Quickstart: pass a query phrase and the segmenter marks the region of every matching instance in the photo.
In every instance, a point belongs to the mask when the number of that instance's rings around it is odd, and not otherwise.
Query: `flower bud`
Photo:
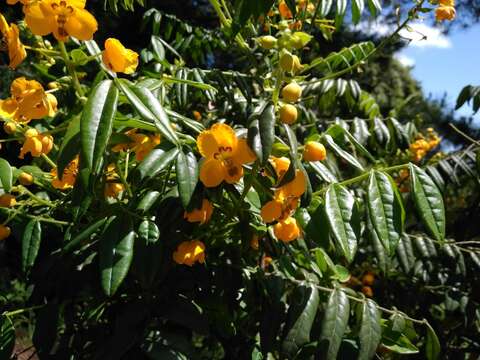
[[[282,90],[282,96],[285,101],[290,102],[296,102],[301,97],[302,91],[301,87],[295,82],[291,82],[291,83],[285,86]]]
[[[28,186],[32,184],[34,180],[33,176],[32,175],[25,172],[23,172],[19,175],[18,179],[19,183],[24,186]]]
[[[17,129],[15,122],[11,121],[9,121],[4,124],[3,128],[5,132],[6,133],[10,135],[10,134],[14,134],[16,131],[16,127]]]
[[[279,112],[280,114],[280,120],[282,123],[291,125],[292,124],[297,120],[298,116],[298,112],[295,106],[290,104],[286,104],[281,107]]]
[[[303,155],[303,159],[306,161],[321,161],[325,160],[326,156],[326,150],[323,144],[320,143],[315,141],[310,141],[305,144]]]
[[[277,43],[277,39],[274,37],[270,35],[266,35],[258,38],[258,41],[261,47],[265,49],[271,49],[275,47]]]
[[[0,241],[5,239],[9,237],[11,233],[11,231],[9,227],[5,225],[1,224],[0,225]]]

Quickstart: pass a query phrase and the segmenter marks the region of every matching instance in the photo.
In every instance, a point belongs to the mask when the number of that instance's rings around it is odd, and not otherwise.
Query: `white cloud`
[[[411,67],[415,65],[415,60],[412,58],[403,54],[398,54],[394,57],[403,65],[409,67]]]
[[[410,46],[425,48],[429,47],[432,48],[450,48],[452,44],[449,38],[443,34],[440,28],[434,27],[420,22],[416,22],[409,25],[409,29],[402,29],[399,34],[401,36],[406,40],[410,41]],[[395,31],[395,26],[390,26],[383,23],[375,22],[362,22],[359,24],[352,27],[354,31],[363,31],[369,34],[381,36],[387,36]]]

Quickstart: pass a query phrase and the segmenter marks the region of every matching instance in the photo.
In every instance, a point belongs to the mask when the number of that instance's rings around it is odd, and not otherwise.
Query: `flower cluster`
[[[292,216],[299,204],[299,197],[306,191],[306,181],[304,172],[297,169],[293,180],[277,188],[274,193],[274,198],[261,207],[261,216],[264,222],[268,223],[277,222],[273,228],[275,236],[281,241],[288,242],[295,240],[300,236],[300,229],[296,221]],[[287,158],[278,158],[272,157],[271,162],[280,181],[285,175],[290,165],[290,160]]]
[[[441,141],[441,139],[438,135],[433,132],[433,129],[429,128],[428,133],[426,138],[421,135],[416,141],[411,144],[409,148],[411,155],[412,159],[416,162],[418,162],[424,158],[427,153],[437,147]]]

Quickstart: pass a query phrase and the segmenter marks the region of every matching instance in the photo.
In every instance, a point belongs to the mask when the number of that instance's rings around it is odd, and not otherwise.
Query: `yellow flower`
[[[178,264],[182,264],[192,266],[197,262],[204,264],[205,260],[205,244],[198,240],[192,240],[183,242],[178,246],[176,251],[173,254],[173,260]]]
[[[138,54],[130,49],[126,49],[121,43],[120,41],[114,38],[108,38],[105,42],[105,49],[102,53],[102,58],[105,65],[111,70],[115,72],[119,72],[127,74],[131,74],[134,73],[138,65]]]
[[[159,134],[152,135],[148,135],[141,133],[137,133],[137,129],[133,129],[126,132],[125,134],[130,138],[131,142],[129,143],[121,143],[116,145],[112,147],[112,152],[117,152],[130,150],[135,152],[135,157],[137,161],[143,160],[156,146],[160,144],[161,140]]]
[[[11,229],[7,226],[2,224],[0,224],[0,241],[5,239],[9,237],[11,233]]]
[[[21,77],[14,80],[11,85],[11,97],[4,100],[0,100],[0,116],[12,119],[17,122],[26,123],[33,119],[41,119],[47,116],[53,117],[57,110],[57,101],[54,95],[46,93],[40,83],[34,80],[28,80],[23,77]]]
[[[201,208],[195,209],[193,211],[184,213],[184,218],[186,218],[188,222],[200,222],[200,224],[204,224],[208,222],[210,219],[213,212],[213,207],[211,203],[206,199],[203,199]]]
[[[278,158],[273,156],[269,159],[270,162],[273,166],[276,172],[278,179],[281,180],[285,174],[287,172],[290,165],[290,159],[286,157],[282,157]]]
[[[25,6],[24,8],[26,25],[29,27],[33,34],[43,36],[53,33],[54,37],[60,41],[66,41],[70,35],[80,40],[91,40],[98,27],[96,19],[85,8],[86,0],[41,0]]]
[[[9,67],[14,70],[26,57],[26,52],[25,48],[21,42],[19,36],[19,30],[16,24],[8,24],[2,14],[0,12],[0,32],[2,36],[2,39],[0,43],[0,50],[8,52],[10,62],[9,63]]]
[[[442,6],[437,7],[435,11],[435,17],[437,21],[442,21],[446,20],[450,21],[455,19],[456,13],[455,8],[452,6],[446,6],[440,5]]]
[[[439,5],[442,6],[451,6],[451,7],[455,6],[455,1],[453,0],[439,0]]]
[[[25,140],[20,152],[19,158],[22,159],[24,158],[25,154],[30,153],[34,157],[38,157],[42,154],[48,154],[53,147],[53,138],[51,135],[47,135],[39,134],[36,129],[30,129],[25,132]]]
[[[303,159],[308,162],[313,161],[321,161],[325,160],[326,156],[326,150],[323,144],[320,143],[315,141],[308,141],[305,145],[303,155]]]
[[[243,174],[242,164],[255,161],[256,157],[247,144],[246,139],[238,139],[234,131],[229,125],[218,123],[212,126],[209,130],[205,130],[201,132],[197,139],[197,145],[200,153],[205,159],[201,166],[200,173],[200,179],[206,187],[215,187],[219,185],[224,181],[231,184],[239,181]]]
[[[293,217],[289,217],[281,221],[274,225],[274,233],[277,238],[278,239],[284,242],[290,242],[296,239],[300,236],[300,229],[296,221]]]
[[[63,174],[62,179],[59,180],[57,170],[56,168],[51,171],[51,174],[54,178],[51,183],[54,188],[62,190],[72,188],[75,183],[78,172],[78,164],[79,160],[78,156],[73,160],[72,160],[64,170]]]
[[[0,195],[0,207],[4,207],[8,208],[12,207],[16,205],[16,200],[14,196],[10,194],[4,194]]]
[[[119,194],[123,192],[125,189],[124,185],[116,180],[119,178],[118,174],[116,173],[116,169],[114,164],[109,164],[107,167],[106,177],[107,181],[105,185],[104,192],[104,196],[107,198],[117,198]]]

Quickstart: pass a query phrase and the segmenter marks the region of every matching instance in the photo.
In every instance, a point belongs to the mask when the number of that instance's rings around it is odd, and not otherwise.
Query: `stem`
[[[26,308],[13,311],[9,312],[4,312],[0,315],[9,317],[21,314],[25,312],[26,312],[42,308],[46,306],[46,304],[42,304],[44,305],[38,305]]]
[[[449,126],[453,128],[455,131],[468,140],[473,143],[477,145],[478,146],[480,146],[480,142],[474,139],[468,135],[464,132],[457,128],[454,124],[450,123],[449,122]]]
[[[124,174],[121,170],[120,166],[119,165],[117,161],[116,166],[117,170],[118,168],[118,174],[121,181],[127,192],[130,197],[133,197],[133,193],[128,183]]]
[[[54,207],[56,205],[51,202],[40,198],[31,192],[25,187],[23,186],[19,186],[20,191],[27,194],[33,199],[39,203],[50,207]]]
[[[27,218],[38,220],[37,221],[49,223],[61,225],[71,225],[71,223],[50,218],[46,218],[41,216],[36,216],[23,213],[19,215],[26,217]],[[7,208],[0,208],[0,211],[4,211],[8,213],[16,213],[16,210]]]
[[[38,48],[25,45],[24,44],[25,49],[43,54],[47,55],[60,56],[61,56],[61,53],[57,51],[53,50]]]
[[[360,175],[353,178],[342,181],[343,182],[335,183],[338,185],[346,186],[365,180],[370,174],[370,170]],[[407,164],[396,165],[394,166],[378,169],[378,170],[386,172],[390,172],[400,170],[408,167],[409,166],[408,162]],[[312,194],[313,195],[317,195],[321,194],[327,190],[324,188],[322,189],[317,191]]]
[[[74,65],[71,61],[65,46],[64,42],[60,41],[58,41],[58,45],[60,49],[61,55],[64,60],[66,66],[68,71],[72,78],[73,85],[75,88],[77,92],[79,97],[84,97],[84,93],[75,70],[75,66]]]
[[[219,17],[222,27],[225,27],[230,28],[231,26],[231,20],[227,19],[218,0],[209,0],[210,3]],[[243,49],[248,50],[249,48],[248,44],[246,42],[243,37],[239,32],[235,37],[235,39],[239,46]]]
[[[50,160],[50,156],[49,158],[48,155],[42,153],[41,155],[44,160],[53,168],[57,168],[57,166],[55,162],[51,159]]]

